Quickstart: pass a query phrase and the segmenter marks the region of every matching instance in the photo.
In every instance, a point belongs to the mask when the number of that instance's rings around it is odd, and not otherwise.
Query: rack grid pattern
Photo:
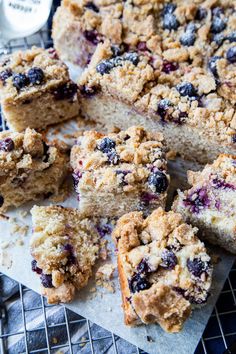
[[[145,352],[134,346],[129,346],[131,352],[127,353],[119,349],[119,343],[123,340],[114,334],[101,328],[100,335],[95,337],[92,330],[93,324],[88,320],[76,314],[60,305],[48,305],[42,296],[36,295],[38,298],[37,306],[28,307],[25,303],[25,298],[28,292],[34,292],[18,283],[18,288],[14,296],[7,300],[5,303],[0,301],[0,354],[7,354],[9,349],[8,344],[10,338],[23,336],[22,347],[20,353],[64,353],[81,353],[83,348],[86,348],[86,353],[101,353],[98,343],[102,341],[109,341],[109,345],[106,352],[120,354],[145,354]],[[202,338],[194,354],[211,354],[236,353],[236,348],[232,351],[228,350],[236,340],[236,263],[231,271],[209,321]],[[26,49],[34,45],[46,48],[50,47],[52,43],[50,32],[52,18],[55,8],[53,8],[47,26],[36,34],[29,37],[10,41],[6,46],[0,46],[0,55],[7,54],[19,49]],[[6,308],[13,306],[16,301],[20,301],[21,305],[21,315],[22,330],[14,333],[9,330],[8,316]],[[29,314],[33,314],[36,310],[43,318],[43,324],[41,327],[33,328],[28,323]],[[51,307],[63,312],[62,316],[63,320],[57,323],[50,323],[48,313]],[[81,326],[82,323],[85,327],[85,331],[86,335],[77,341],[72,338],[71,331],[71,327]],[[55,334],[57,329],[62,330],[67,334],[66,338],[63,342],[56,340],[51,331]],[[42,347],[32,347],[31,338],[38,333],[41,337]],[[0,285],[3,280],[6,276],[0,273]],[[3,120],[0,130],[7,129]]]

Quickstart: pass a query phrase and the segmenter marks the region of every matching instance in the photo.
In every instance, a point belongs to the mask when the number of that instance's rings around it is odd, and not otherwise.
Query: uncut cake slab
[[[141,326],[134,328],[130,328],[124,325],[121,304],[122,303],[117,271],[116,269],[112,281],[114,284],[115,292],[110,292],[102,287],[97,287],[94,292],[95,284],[94,276],[96,269],[101,263],[97,264],[94,270],[92,280],[90,280],[88,286],[81,290],[76,296],[74,301],[66,306],[70,309],[110,331],[116,334],[149,353],[158,353],[163,354],[169,351],[176,353],[193,353],[202,335],[208,320],[213,310],[214,306],[234,261],[235,257],[216,247],[212,252],[221,260],[214,265],[213,284],[211,294],[207,304],[204,308],[194,310],[191,316],[186,322],[182,331],[177,334],[169,334],[163,331],[160,326],[156,325]],[[31,217],[29,211],[35,203],[29,203],[15,211],[11,211],[5,214],[1,217],[0,224],[1,244],[0,251],[0,271],[37,292],[40,293],[40,282],[38,277],[31,270],[31,265],[32,257],[30,254],[29,243],[32,232]],[[170,172],[173,182],[170,189],[174,191],[178,187],[183,187],[183,182],[184,170],[192,168],[179,159],[170,164]],[[61,205],[71,207],[77,207],[76,195],[73,195]],[[108,240],[108,249],[114,251],[114,246],[109,235],[105,235]],[[107,262],[116,264],[115,254]],[[74,125],[68,122],[65,128],[68,131]],[[49,201],[44,201],[37,204],[40,205],[48,205]]]

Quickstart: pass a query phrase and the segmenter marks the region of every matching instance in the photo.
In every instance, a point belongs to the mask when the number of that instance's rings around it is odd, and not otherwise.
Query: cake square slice
[[[144,128],[135,126],[120,132],[106,135],[93,131],[85,132],[84,135],[78,138],[77,143],[72,149],[70,162],[73,169],[73,173],[75,189],[78,195],[79,207],[82,214],[89,215],[94,215],[108,217],[120,216],[127,212],[137,210],[146,210],[146,212],[154,209],[159,206],[165,207],[169,177],[167,174],[167,165],[165,157],[165,142],[162,134],[148,132]]]
[[[126,51],[122,50],[114,52],[112,44],[108,41],[98,44],[95,52],[87,68],[78,80],[81,111],[86,119],[94,119],[105,126],[110,130],[117,128],[124,130],[133,125],[141,125],[146,129],[152,131],[158,131],[164,134],[168,147],[180,154],[183,158],[204,163],[212,162],[221,153],[234,153],[236,149],[236,117],[235,104],[236,100],[235,91],[235,56],[232,63],[231,55],[236,52],[236,47],[230,42],[226,40],[219,50],[211,53],[213,57],[206,55],[206,59],[196,56],[200,62],[194,62],[195,54],[190,58],[186,48],[178,48],[179,43],[172,43],[172,47],[165,51],[172,52],[172,61],[166,64],[164,53],[155,54],[148,51],[132,50]]]
[[[58,206],[35,206],[31,209],[33,228],[33,233],[30,245],[31,249],[31,253],[34,259],[32,262],[32,270],[40,275],[42,287],[42,294],[47,297],[48,303],[68,302],[74,299],[75,289],[80,289],[86,286],[92,273],[92,268],[99,255],[99,235],[94,225],[90,219],[83,218],[79,212],[75,209]]]
[[[236,254],[236,156],[222,154],[211,164],[206,165],[202,171],[196,172],[188,171],[188,182],[191,187],[187,190],[183,191],[178,191],[178,195],[172,206],[172,209],[182,214],[184,220],[190,222],[201,230],[201,237],[205,240],[220,246],[233,253]]]
[[[68,70],[66,66],[57,56],[56,51],[52,48],[46,50],[34,47],[31,49],[23,52],[19,51],[5,57],[0,61],[0,100],[3,113],[9,127],[13,130],[18,131],[22,131],[28,127],[32,128],[43,129],[47,126],[53,124],[58,123],[78,115],[79,107],[77,93],[77,85],[70,80]]]
[[[27,128],[25,132],[21,133],[6,131],[0,133],[0,212],[5,211],[12,206],[17,207],[29,201],[47,197],[53,194],[59,195],[61,186],[68,172],[68,159],[67,155],[55,146],[51,146],[46,143],[41,135],[32,129]]]
[[[122,294],[125,324],[133,326],[143,324],[158,323],[166,332],[179,332],[185,321],[190,315],[192,306],[206,303],[209,294],[212,278],[212,271],[211,260],[204,245],[196,235],[197,229],[183,222],[181,215],[172,211],[166,213],[162,208],[157,209],[145,219],[141,212],[133,212],[122,216],[118,221],[113,233],[113,237],[117,244],[118,250],[118,269]]]

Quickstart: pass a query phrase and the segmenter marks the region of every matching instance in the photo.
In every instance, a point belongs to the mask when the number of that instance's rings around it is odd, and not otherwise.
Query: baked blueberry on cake
[[[32,262],[32,270],[37,273],[40,277],[42,288],[42,294],[46,296],[49,303],[68,302],[72,300],[76,289],[80,289],[86,286],[92,273],[92,268],[99,255],[99,235],[91,220],[82,217],[80,213],[75,209],[67,208],[60,206],[51,206],[45,207],[34,206],[31,211],[33,226],[33,234],[31,240],[31,253],[34,259]]]
[[[12,206],[17,207],[28,201],[45,198],[53,194],[59,196],[60,188],[68,172],[68,157],[56,147],[48,145],[44,140],[41,134],[28,127],[24,133],[17,133],[6,131],[0,133],[0,211],[5,211]]]
[[[196,172],[188,171],[188,181],[191,188],[183,192],[178,191],[178,196],[173,205],[174,210],[182,214],[183,218],[200,228],[203,239],[220,246],[233,253],[236,253],[236,221],[235,217],[236,205],[236,157],[231,155],[221,155],[210,165],[206,165],[202,171]]]
[[[127,212],[135,210],[144,210],[147,212],[152,210],[159,206],[165,207],[169,178],[166,171],[165,142],[161,133],[150,133],[143,128],[135,126],[120,132],[106,135],[93,131],[85,132],[83,136],[79,137],[71,152],[71,165],[73,169],[74,186],[77,192],[80,212],[86,215],[94,215],[110,217],[119,216]]]
[[[53,124],[58,123],[78,115],[79,107],[77,93],[77,85],[70,80],[68,70],[65,64],[59,60],[55,50],[52,48],[46,50],[34,47],[31,49],[23,52],[19,51],[3,58],[0,62],[0,100],[5,118],[10,128],[17,131],[22,131],[28,127],[43,129],[47,126]]]
[[[145,219],[141,212],[132,212],[122,216],[118,221],[113,236],[118,246],[118,268],[122,294],[125,320],[125,324],[130,325],[157,323],[165,330],[169,332],[176,332],[180,331],[185,321],[191,314],[192,306],[206,303],[209,293],[212,277],[212,271],[211,260],[204,245],[196,235],[197,229],[184,222],[181,215],[172,211],[166,213],[162,208],[157,209]]]

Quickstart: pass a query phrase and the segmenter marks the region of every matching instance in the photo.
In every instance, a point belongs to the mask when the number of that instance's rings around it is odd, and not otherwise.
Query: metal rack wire
[[[129,350],[125,353],[121,344],[123,340],[112,333],[101,328],[95,332],[101,334],[95,337],[93,331],[94,324],[88,320],[74,313],[60,305],[47,305],[42,296],[34,294],[37,298],[36,305],[31,307],[26,305],[25,298],[33,291],[15,282],[16,290],[13,295],[4,302],[0,303],[0,354],[13,353],[17,352],[11,351],[9,344],[12,339],[22,338],[17,353],[100,353],[130,354],[145,353],[133,345],[129,345]],[[209,321],[202,338],[196,350],[195,354],[223,354],[236,340],[236,263],[231,271],[226,283]],[[17,40],[10,41],[6,47],[0,47],[0,55],[10,53],[19,49],[26,49],[34,45],[46,48],[50,47],[52,43],[50,32],[52,15],[55,9],[53,9],[47,27],[43,29],[35,35]],[[20,303],[21,313],[21,328],[17,331],[11,331],[10,327],[8,312],[15,303]],[[64,313],[60,317],[60,322],[50,323],[48,313],[52,308]],[[73,338],[71,330],[83,325],[85,328],[85,335],[77,339]],[[42,325],[35,327],[30,323],[29,319],[37,310],[37,316],[42,316]],[[33,347],[31,339],[33,335],[39,335],[41,346]],[[101,351],[99,344],[103,340],[108,342],[106,351]],[[57,331],[66,333],[66,337],[56,339]],[[8,278],[0,272],[0,291],[1,289],[1,283]],[[6,129],[3,121],[0,131]]]

